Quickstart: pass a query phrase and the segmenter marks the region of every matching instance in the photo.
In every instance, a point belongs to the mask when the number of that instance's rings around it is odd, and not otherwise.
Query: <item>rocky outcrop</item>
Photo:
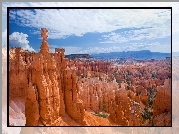
[[[10,66],[10,71],[9,73],[10,77],[9,82],[10,80],[10,95],[13,96],[21,97],[25,96],[26,92],[27,87],[28,89],[27,73],[27,69],[25,65],[25,62],[24,62],[22,57],[20,53],[21,49],[20,48],[16,48],[14,52],[14,57],[15,57],[12,61],[11,59]]]
[[[84,125],[86,123],[82,120],[84,120],[84,115],[85,109],[84,111],[83,101],[79,99],[78,100],[77,93],[78,88],[77,83],[77,79],[75,71],[67,70],[66,70],[64,74],[66,75],[64,75],[64,79],[65,91],[64,92],[65,96],[64,94],[65,107],[66,111],[70,116],[71,117],[76,121]]]
[[[55,49],[55,53],[49,53],[49,46],[47,42],[47,35],[43,32],[43,40],[40,51],[39,53],[22,52],[22,48],[16,48],[15,51],[14,59],[12,58],[10,62],[10,95],[15,97],[20,96],[26,98],[25,106],[26,124],[28,126],[37,126],[40,122],[44,125],[55,125],[56,120],[65,114],[65,112],[68,113],[71,118],[80,123],[84,123],[83,121],[84,117],[84,113],[83,102],[77,98],[77,92],[78,88],[76,79],[77,79],[75,72],[72,70],[67,70],[66,67],[67,59],[64,58],[64,49]],[[44,28],[42,31],[46,31]]]
[[[79,89],[79,95],[81,99],[82,99],[86,110],[91,110],[97,113],[104,112],[102,113],[107,113],[109,114],[109,118],[115,123],[119,125],[125,126],[129,125],[133,126],[136,125],[136,126],[141,124],[141,116],[140,109],[141,111],[140,104],[140,97],[135,95],[135,93],[129,90],[126,90],[123,86],[119,90],[118,85],[115,81],[107,82],[107,76],[100,74],[101,79],[98,78],[100,77],[93,77],[89,79],[87,78],[83,78],[81,83],[79,80],[78,84],[80,88]]]
[[[39,122],[39,112],[38,93],[37,88],[30,83],[29,82],[29,86],[27,90],[27,93],[25,105],[25,110],[26,122],[26,126],[38,126]]]
[[[95,61],[95,60],[88,62],[90,61],[84,61],[75,60],[68,62],[67,65],[69,68],[74,68],[75,66],[76,70],[78,76],[82,75],[86,76],[86,74],[88,71],[101,72],[106,73],[110,73],[111,71],[111,67],[109,62],[99,61]]]
[[[153,113],[154,117],[163,113],[167,112],[171,112],[171,90],[165,88],[160,86],[161,87],[157,87],[157,94],[154,100],[153,105]]]

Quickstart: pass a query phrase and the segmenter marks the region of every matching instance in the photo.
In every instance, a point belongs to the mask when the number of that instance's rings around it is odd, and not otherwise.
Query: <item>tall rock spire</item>
[[[48,30],[45,28],[41,28],[41,36],[43,39],[42,46],[41,44],[40,51],[42,54],[49,53],[49,46],[47,40],[48,34]]]

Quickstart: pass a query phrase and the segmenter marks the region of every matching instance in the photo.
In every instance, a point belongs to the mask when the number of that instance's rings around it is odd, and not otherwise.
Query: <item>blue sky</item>
[[[42,40],[40,36],[40,27],[46,27],[49,31],[49,36],[48,41],[51,48],[52,53],[56,47],[65,48],[66,54],[77,53],[93,53],[127,51],[150,50],[154,52],[171,52],[171,32],[170,34],[171,28],[170,22],[171,17],[171,13],[169,9],[130,9],[126,10],[122,9],[110,9],[84,10],[86,9],[78,10],[63,10],[65,9],[55,10],[57,9],[49,10],[50,9],[44,10],[37,9],[35,10],[16,10],[10,12],[10,36],[9,40],[11,46],[20,46],[25,49],[31,50],[38,51],[41,44]],[[29,3],[33,5],[37,3]],[[23,3],[22,5],[27,5]]]

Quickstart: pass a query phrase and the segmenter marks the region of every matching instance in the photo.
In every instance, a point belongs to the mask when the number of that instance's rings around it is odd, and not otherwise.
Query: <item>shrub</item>
[[[94,116],[95,115],[103,118],[106,118],[110,115],[104,112],[95,112]]]
[[[142,122],[144,123],[146,120],[151,118],[153,114],[154,113],[149,111],[149,110],[150,109],[145,107],[144,110],[143,109],[141,116],[142,114],[143,120]]]

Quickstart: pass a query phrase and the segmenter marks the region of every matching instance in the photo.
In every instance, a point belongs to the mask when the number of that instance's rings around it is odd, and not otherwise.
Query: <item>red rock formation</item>
[[[84,120],[84,114],[85,110],[84,109],[83,102],[77,98],[77,79],[75,71],[67,70],[66,70],[64,74],[64,80],[65,88],[64,95],[65,107],[67,112],[70,116],[71,117],[78,122],[84,125],[86,123],[82,120]]]
[[[71,61],[67,63],[67,67],[68,65],[70,69],[71,68],[75,67],[77,71],[77,75],[85,74],[89,71],[100,72],[106,73],[110,73],[111,71],[110,63],[109,62],[99,61],[93,61],[91,62],[87,61],[83,61],[73,60],[75,61]]]
[[[27,70],[25,64],[25,62],[24,62],[20,53],[21,49],[20,48],[16,48],[15,51],[15,57],[12,61],[11,63],[10,61],[10,73],[9,71],[10,79],[10,95],[12,96],[21,97],[25,96],[26,92],[26,90],[28,87],[27,74]]]
[[[165,87],[157,87],[157,93],[153,103],[153,113],[154,117],[161,114],[166,112],[170,112],[171,110],[171,91],[168,89],[163,88]]]
[[[38,92],[36,88],[37,87],[34,87],[30,82],[28,89],[27,88],[27,93],[25,105],[25,110],[26,122],[26,126],[38,126],[39,120],[39,109],[38,96]]]
[[[77,85],[77,78],[75,72],[71,70],[66,70],[67,59],[64,58],[64,49],[55,49],[55,54],[49,53],[49,46],[47,42],[47,37],[46,32],[43,33],[44,29],[42,29],[42,33],[43,41],[41,47],[40,53],[36,53],[22,52],[20,48],[15,49],[15,58],[11,60],[10,65],[10,95],[26,97],[25,109],[26,121],[26,126],[38,126],[39,121],[46,125],[50,125],[54,124],[59,117],[64,115],[66,111],[71,118],[80,123],[84,123],[83,118],[84,120],[84,113],[83,102],[77,98],[77,92],[78,88]]]

